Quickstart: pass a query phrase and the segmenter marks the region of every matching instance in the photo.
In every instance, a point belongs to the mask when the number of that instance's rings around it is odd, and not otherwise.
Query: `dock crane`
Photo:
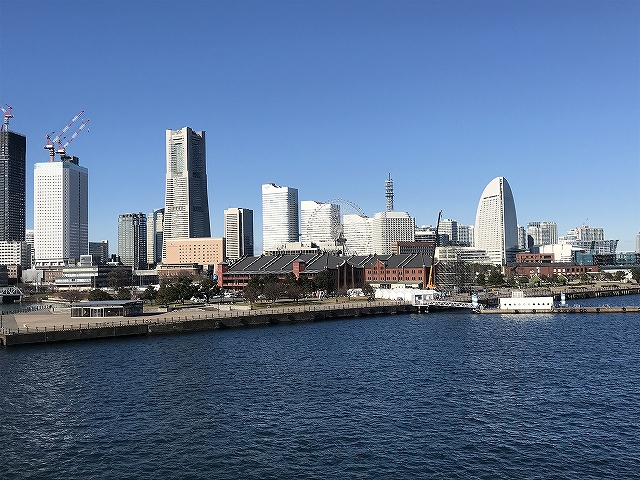
[[[60,140],[69,128],[84,114],[84,110],[81,110],[64,128],[56,137],[52,139],[50,135],[46,135],[47,144],[43,148],[49,150],[50,163],[54,161],[56,150],[56,143],[60,141]],[[75,136],[80,131],[82,127],[73,135]]]
[[[14,117],[12,114],[12,107],[8,105],[7,104],[7,109],[0,105],[0,109],[1,109],[4,115],[4,119],[3,123],[0,127],[0,131],[8,131],[9,121],[9,119]]]
[[[436,289],[435,279],[434,266],[435,252],[438,245],[439,237],[439,224],[441,219],[442,211],[440,209],[437,221],[435,235],[435,240],[434,253],[432,256],[430,265],[429,276],[427,284],[427,289],[432,290]]]

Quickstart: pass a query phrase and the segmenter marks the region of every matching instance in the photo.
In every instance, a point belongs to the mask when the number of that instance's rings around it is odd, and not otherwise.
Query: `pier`
[[[640,307],[636,306],[620,306],[586,307],[576,306],[574,307],[558,307],[551,309],[506,309],[484,308],[475,310],[475,313],[484,314],[564,314],[587,313],[640,313]]]
[[[37,312],[12,316],[5,314],[4,325],[0,333],[0,343],[5,346],[9,346],[136,336],[173,334],[234,328],[242,328],[301,323],[379,315],[390,315],[402,313],[415,313],[415,307],[408,303],[389,301],[376,301],[372,302],[360,302],[268,308],[257,310],[236,310],[226,311],[199,309],[192,309],[157,315],[143,315],[139,317],[103,317],[96,322],[96,318],[70,317],[70,315],[48,312],[43,313]]]

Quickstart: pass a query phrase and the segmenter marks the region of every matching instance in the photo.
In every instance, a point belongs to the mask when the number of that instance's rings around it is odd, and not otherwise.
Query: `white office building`
[[[342,219],[343,225],[343,236],[345,240],[345,253],[351,255],[370,255],[374,253],[373,244],[373,218],[357,214],[345,214]]]
[[[236,260],[245,257],[249,257],[254,255],[253,215],[253,210],[244,208],[229,208],[224,211],[224,235],[226,243],[226,257],[231,260]]]
[[[558,234],[556,222],[550,222],[546,221],[544,222],[529,222],[527,225],[527,248],[530,248],[534,246],[558,244]]]
[[[480,199],[477,210],[474,234],[475,238],[475,247],[486,251],[493,264],[500,265],[515,261],[515,253],[519,250],[518,241],[518,227],[515,204],[512,192],[507,180],[503,177],[496,177],[485,188]]]
[[[379,212],[374,215],[373,222],[373,245],[374,253],[381,255],[389,255],[392,253],[391,242],[415,242],[415,219],[405,212]]]
[[[284,186],[278,186],[271,183],[262,185],[263,251],[275,251],[281,248],[287,243],[299,241],[298,189]]]
[[[558,243],[571,245],[575,249],[581,249],[587,252],[598,254],[615,254],[617,249],[618,240],[606,240],[603,227],[589,227],[587,224],[582,226],[569,230],[566,236],[558,238]]]
[[[207,188],[205,131],[196,132],[187,126],[179,130],[166,130],[166,189],[163,232],[163,258],[166,258],[166,240],[177,238],[202,238],[211,236]]]
[[[36,163],[34,170],[34,226],[35,264],[39,266],[62,266],[78,262],[81,255],[87,254],[88,246],[88,170],[78,165],[78,158],[65,156],[61,162]]]
[[[335,242],[338,238],[341,232],[340,215],[340,206],[336,204],[318,202],[314,201],[302,201],[300,210],[301,218],[301,238],[303,243],[314,243],[321,247],[326,247],[335,246]]]

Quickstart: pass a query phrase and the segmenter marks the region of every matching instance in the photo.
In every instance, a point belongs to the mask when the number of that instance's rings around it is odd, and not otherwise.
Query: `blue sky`
[[[396,210],[408,211],[419,224],[435,224],[440,209],[445,217],[472,225],[480,195],[491,179],[502,175],[509,181],[515,198],[519,224],[535,221],[557,221],[560,235],[584,223],[605,229],[606,237],[620,239],[619,250],[631,250],[640,227],[640,4],[636,1],[199,1],[43,1],[0,0],[0,103],[13,106],[12,130],[27,135],[27,226],[33,226],[33,164],[48,161],[44,135],[59,130],[81,109],[91,122],[66,150],[89,169],[89,240],[109,239],[111,252],[117,252],[117,217],[121,213],[149,212],[164,205],[165,130],[188,126],[207,133],[207,160],[212,236],[223,235],[223,209],[230,207],[254,208],[257,248],[261,246],[261,184],[270,182],[298,188],[300,201],[343,199],[354,203],[370,216],[385,209],[384,184],[389,172],[394,180]]]

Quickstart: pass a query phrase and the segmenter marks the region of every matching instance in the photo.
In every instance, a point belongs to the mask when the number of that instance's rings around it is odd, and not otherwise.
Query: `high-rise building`
[[[26,137],[17,133],[3,129],[0,133],[0,241],[25,241],[26,203]]]
[[[373,244],[373,218],[357,214],[345,214],[343,217],[343,234],[345,241],[345,253],[352,255],[369,255],[374,253]]]
[[[132,213],[130,214],[120,214],[118,220],[118,254],[123,265],[132,267],[135,269],[147,269],[147,228],[146,215],[143,213]]]
[[[474,225],[466,225],[458,224],[458,242],[460,246],[472,247],[474,244]]]
[[[199,238],[210,237],[210,224],[208,200],[206,166],[205,131],[196,132],[187,126],[179,130],[166,130],[166,188],[163,235],[165,245],[168,238]],[[166,255],[166,250],[163,245],[163,259]]]
[[[32,229],[29,229],[25,230],[25,241],[29,244],[31,248],[30,253],[30,259],[29,266],[24,268],[31,268],[35,260],[35,249],[34,230]]]
[[[147,260],[149,264],[158,264],[162,262],[163,240],[163,224],[164,208],[155,209],[155,210],[147,215]]]
[[[392,212],[386,211],[377,213],[374,215],[372,228],[373,244],[374,253],[381,255],[390,255],[392,252],[392,242],[415,242],[415,219],[405,212]]]
[[[300,210],[301,222],[301,241],[304,243],[314,243],[320,247],[329,247],[334,246],[341,232],[340,217],[340,206],[336,204],[313,201],[302,201]]]
[[[226,243],[226,255],[228,259],[234,260],[254,255],[253,215],[253,210],[242,208],[229,208],[224,211],[224,235]]]
[[[448,243],[439,242],[439,246],[454,245],[458,245],[458,221],[451,219],[442,219],[439,224],[438,232],[439,236],[445,235],[448,239]]]
[[[638,233],[636,237],[636,249],[635,249],[637,253],[640,253],[640,233]]]
[[[274,251],[280,248],[287,243],[299,241],[299,234],[298,193],[298,189],[284,186],[278,186],[271,183],[262,185],[262,206],[263,228],[263,251]]]
[[[527,225],[527,248],[531,248],[534,246],[558,244],[558,239],[557,224],[554,222],[529,222]]]
[[[486,251],[493,264],[499,265],[515,261],[515,254],[518,250],[518,227],[515,203],[511,189],[505,177],[496,177],[485,188],[482,194],[478,205],[474,233],[476,247]]]
[[[94,262],[97,264],[103,265],[107,263],[109,259],[109,244],[108,240],[103,240],[98,242],[89,242],[89,253],[93,258]]]
[[[34,164],[34,224],[35,264],[41,266],[62,266],[79,261],[81,255],[87,254],[88,246],[88,169],[79,165],[78,158],[64,155],[61,161]]]

